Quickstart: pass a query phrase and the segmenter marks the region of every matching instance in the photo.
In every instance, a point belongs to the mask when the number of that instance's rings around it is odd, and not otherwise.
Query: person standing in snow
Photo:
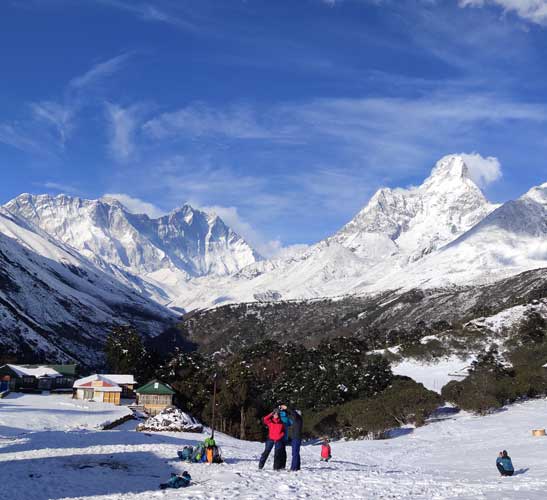
[[[275,448],[274,457],[274,470],[277,470],[275,456],[277,455],[279,461],[279,454],[282,447],[284,447],[285,427],[279,415],[279,410],[277,409],[263,418],[263,423],[268,429],[268,437],[265,444],[265,448],[260,458],[258,468],[262,470],[273,448]]]
[[[289,442],[289,427],[293,426],[293,421],[290,417],[288,413],[286,405],[279,405],[279,416],[285,427],[284,431],[285,435],[284,434],[283,446],[279,450],[278,456],[273,458],[275,463],[277,460],[277,469],[286,469],[286,464],[287,458],[286,447]]]
[[[499,455],[496,461],[496,465],[499,471],[502,476],[512,476],[514,472],[514,469],[511,458],[508,455],[507,451],[503,450]]]
[[[332,458],[331,447],[328,438],[324,438],[324,439],[321,446],[321,461],[323,461],[327,462]]]
[[[300,451],[302,439],[302,433],[303,421],[301,411],[292,409],[288,410],[286,406],[282,404],[281,409],[285,410],[289,416],[292,422],[291,431],[291,443],[292,457],[290,471],[298,471],[301,467],[301,462]]]

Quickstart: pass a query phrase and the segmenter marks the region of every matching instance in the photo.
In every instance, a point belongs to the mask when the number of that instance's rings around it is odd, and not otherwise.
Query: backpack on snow
[[[207,451],[209,455],[207,460],[211,462],[209,463],[223,463],[222,455],[221,450],[218,446],[214,445],[207,448]]]
[[[194,450],[193,446],[184,446],[183,450],[177,452],[178,457],[183,461],[191,461],[191,460]]]
[[[216,443],[214,439],[215,438],[209,437],[204,440],[204,446],[207,448],[216,446]]]
[[[165,483],[160,484],[160,488],[163,489],[172,488],[176,489],[189,486],[191,481],[191,475],[186,471],[179,475],[172,473],[170,479]]]
[[[193,453],[191,457],[191,461],[197,463],[206,461],[206,451],[205,447],[203,443],[199,443],[194,449]]]

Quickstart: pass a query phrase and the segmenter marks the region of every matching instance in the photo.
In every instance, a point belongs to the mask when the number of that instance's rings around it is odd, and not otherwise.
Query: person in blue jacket
[[[279,416],[285,427],[284,441],[281,452],[281,468],[285,469],[286,465],[287,458],[286,451],[286,446],[289,441],[289,427],[293,425],[293,421],[290,417],[287,411],[287,405],[279,405]]]
[[[512,476],[514,472],[514,468],[511,459],[508,455],[507,451],[503,450],[499,455],[496,461],[496,465],[499,471],[502,476]]]

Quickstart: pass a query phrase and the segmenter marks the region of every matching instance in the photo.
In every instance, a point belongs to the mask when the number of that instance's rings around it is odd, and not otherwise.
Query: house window
[[[22,380],[22,384],[27,386],[30,385],[34,385],[36,380],[35,377],[23,377]]]
[[[94,394],[94,390],[92,389],[84,389],[83,392],[83,399],[89,400],[93,399]]]
[[[59,387],[67,387],[71,386],[73,382],[72,378],[66,377],[57,377],[55,380],[56,386]]]
[[[145,404],[154,405],[166,405],[170,404],[170,397],[165,395],[146,395],[146,397],[142,399]]]
[[[103,402],[108,403],[112,403],[117,404],[118,402],[118,397],[116,392],[106,392],[104,393]]]

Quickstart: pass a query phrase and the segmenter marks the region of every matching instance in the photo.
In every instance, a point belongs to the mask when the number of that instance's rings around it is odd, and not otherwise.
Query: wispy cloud
[[[56,182],[49,181],[42,184],[43,187],[49,190],[52,190],[68,194],[78,195],[82,193],[80,189],[70,185]]]
[[[116,104],[106,103],[106,112],[109,125],[110,134],[109,141],[109,148],[112,155],[118,162],[125,162],[132,158],[136,150],[136,146],[134,142],[135,132],[139,123],[138,118],[143,106],[139,104],[124,108]]]
[[[221,136],[228,140],[262,139],[272,142],[279,140],[296,147],[317,144],[326,147],[342,161],[382,170],[388,165],[403,170],[412,165],[419,165],[430,153],[432,148],[440,147],[452,138],[466,134],[485,125],[502,126],[517,121],[541,123],[547,121],[547,106],[534,103],[526,103],[489,94],[474,94],[459,90],[455,92],[430,92],[426,97],[402,98],[326,98],[297,103],[288,103],[254,109],[247,105],[235,105],[219,108],[208,107],[203,104],[189,106],[181,110],[163,114],[146,122],[143,128],[147,135],[155,140],[177,137],[187,140],[195,138],[210,142],[211,137]],[[319,166],[325,161],[318,158]]]
[[[117,200],[121,203],[131,212],[137,214],[145,214],[152,218],[158,218],[165,214],[165,212],[155,205],[139,198],[122,193],[105,193],[102,198],[112,198]]]
[[[215,109],[202,104],[193,104],[185,108],[172,112],[165,113],[145,123],[143,127],[144,131],[153,137],[159,139],[173,137],[180,135],[196,137],[217,135],[237,139],[256,139],[273,138],[273,132],[257,122],[256,114],[251,108],[245,105],[236,105],[228,109]]]
[[[97,63],[84,73],[72,79],[68,84],[69,88],[80,90],[86,87],[88,87],[99,82],[103,79],[114,74],[122,68],[122,67],[133,54],[132,52],[127,52],[107,60]]]
[[[14,125],[6,123],[0,123],[0,143],[2,143],[17,149],[23,152],[37,154],[44,154],[46,151],[40,142],[35,140],[32,136],[24,132],[19,124]]]
[[[74,78],[67,83],[63,94],[58,100],[44,100],[27,103],[26,114],[16,121],[0,123],[0,142],[9,145],[29,154],[52,154],[64,149],[77,126],[78,116],[82,108],[94,102],[88,97],[88,92],[95,86],[121,69],[125,63],[133,54],[128,52],[102,62],[97,63],[84,73]],[[123,141],[123,137],[118,137],[119,141]],[[129,146],[125,146],[127,152]]]
[[[462,7],[482,7],[488,5],[501,7],[506,12],[513,12],[523,19],[541,25],[547,25],[547,0],[459,0],[459,5]]]
[[[186,19],[162,9],[157,6],[149,2],[130,1],[118,0],[95,0],[100,4],[129,13],[144,21],[164,23],[186,31],[197,31],[198,27]]]
[[[42,102],[31,103],[30,106],[33,114],[36,119],[54,127],[59,137],[60,143],[63,147],[73,131],[77,106],[68,103],[62,104],[51,101],[40,101]]]

